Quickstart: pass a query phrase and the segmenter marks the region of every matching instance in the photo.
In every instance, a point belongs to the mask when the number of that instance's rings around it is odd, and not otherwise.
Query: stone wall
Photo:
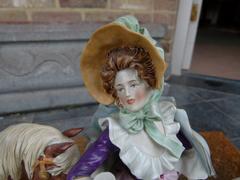
[[[122,15],[129,14],[135,15],[139,19],[141,23],[159,23],[167,26],[168,31],[161,43],[166,53],[166,59],[169,63],[171,57],[172,41],[174,33],[177,10],[179,0],[0,0],[0,24],[7,23],[7,24],[18,23],[36,23],[45,24],[67,23],[96,22],[109,22]]]
[[[80,56],[83,48],[92,33],[104,23],[93,23],[63,24],[6,24],[0,26],[0,110],[0,114],[6,114],[27,111],[32,111],[73,106],[85,105],[91,103],[96,103],[94,99],[89,96],[84,86],[80,72]],[[165,31],[165,27],[158,24],[142,24],[148,28],[154,39],[158,41],[164,37]]]

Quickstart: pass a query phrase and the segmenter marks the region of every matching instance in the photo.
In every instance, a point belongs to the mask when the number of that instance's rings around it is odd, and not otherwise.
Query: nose
[[[125,90],[125,96],[128,97],[130,96],[130,90],[131,89],[127,88]]]

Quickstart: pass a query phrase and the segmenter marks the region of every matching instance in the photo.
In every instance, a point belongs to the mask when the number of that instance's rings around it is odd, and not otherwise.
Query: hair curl
[[[148,52],[144,49],[140,47],[131,47],[126,46],[122,47],[116,48],[110,50],[107,55],[107,61],[105,65],[103,65],[101,73],[101,77],[103,82],[103,86],[105,90],[108,94],[112,94],[113,98],[117,100],[117,93],[114,87],[114,83],[117,72],[127,68],[131,68],[136,69],[140,78],[141,79],[146,81],[150,87],[156,87],[156,83],[155,68],[153,65],[151,58]]]

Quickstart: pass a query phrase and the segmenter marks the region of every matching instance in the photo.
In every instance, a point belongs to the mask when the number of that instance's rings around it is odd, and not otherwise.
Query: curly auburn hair
[[[107,61],[105,65],[103,65],[101,73],[101,77],[103,82],[103,86],[105,90],[107,93],[112,95],[115,100],[117,100],[117,93],[114,87],[114,83],[117,72],[124,69],[128,68],[132,68],[136,69],[140,78],[141,79],[146,81],[150,87],[156,87],[156,83],[155,68],[153,64],[150,56],[148,52],[144,49],[140,47],[131,47],[125,46],[123,47],[115,48],[110,50],[107,55]]]

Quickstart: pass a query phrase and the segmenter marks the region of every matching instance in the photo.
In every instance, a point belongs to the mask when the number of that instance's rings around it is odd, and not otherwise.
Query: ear
[[[45,148],[44,153],[47,158],[54,158],[59,155],[66,151],[69,148],[75,143],[72,142],[67,142],[63,143],[55,144],[50,145]]]
[[[64,134],[62,135],[69,137],[70,138],[76,136],[78,134],[82,131],[83,131],[84,128],[71,128],[73,129],[69,129],[61,133]]]

